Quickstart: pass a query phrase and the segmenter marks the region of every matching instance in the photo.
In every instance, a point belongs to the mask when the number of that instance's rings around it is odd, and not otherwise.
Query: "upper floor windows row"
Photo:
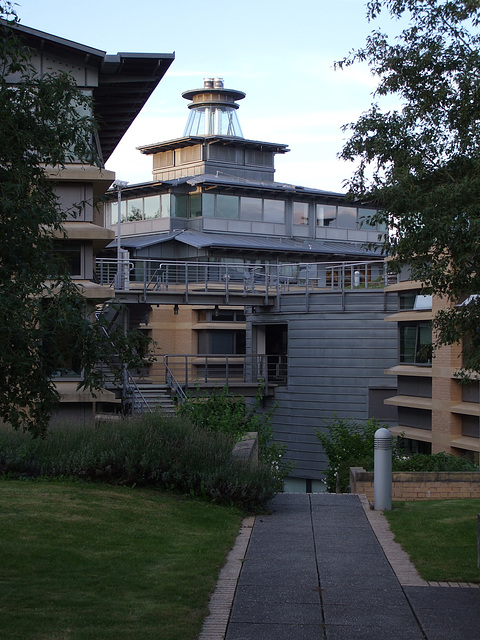
[[[159,218],[193,218],[200,217],[270,223],[286,225],[287,212],[290,210],[288,201],[278,199],[230,195],[217,193],[177,194],[162,194],[122,200],[121,222],[129,222]],[[291,218],[293,227],[303,228],[307,226],[346,229],[383,230],[382,227],[371,222],[372,216],[377,212],[373,209],[319,204],[296,201],[291,202]],[[110,212],[111,224],[116,224],[118,220],[117,203],[113,202],[106,205]]]

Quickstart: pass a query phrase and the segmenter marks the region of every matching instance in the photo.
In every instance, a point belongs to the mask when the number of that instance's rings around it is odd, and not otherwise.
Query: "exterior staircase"
[[[169,415],[173,416],[176,412],[174,403],[171,396],[170,386],[166,385],[143,383],[137,383],[136,387],[132,391],[132,413],[137,414],[151,412],[158,412],[164,415]]]

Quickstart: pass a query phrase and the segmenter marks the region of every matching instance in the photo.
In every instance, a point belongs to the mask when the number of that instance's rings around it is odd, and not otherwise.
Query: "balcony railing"
[[[250,293],[267,296],[302,292],[309,293],[322,290],[339,291],[383,288],[389,281],[386,263],[382,260],[359,262],[346,262],[262,264],[248,264],[201,262],[170,262],[147,259],[132,259],[122,256],[119,261],[115,259],[97,259],[96,264],[96,277],[99,284],[111,286],[115,291],[124,292],[128,291],[143,292],[146,300],[149,293],[169,293],[182,292],[188,298],[188,293],[221,293],[228,299],[229,293],[242,294],[246,295]]]
[[[285,384],[287,380],[287,355],[252,354],[248,355],[192,354],[168,354],[163,356],[167,378],[167,384],[172,379],[186,391],[197,386],[210,385],[208,386],[255,385],[261,383],[267,386],[271,384]]]

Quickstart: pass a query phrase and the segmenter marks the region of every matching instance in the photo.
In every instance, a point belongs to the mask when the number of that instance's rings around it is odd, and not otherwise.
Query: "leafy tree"
[[[102,381],[95,365],[112,347],[105,339],[103,326],[92,322],[83,299],[54,248],[54,235],[61,231],[66,214],[60,210],[52,185],[45,173],[44,166],[61,167],[73,160],[94,164],[96,160],[91,142],[95,126],[91,114],[91,103],[67,74],[61,73],[38,75],[29,61],[29,54],[7,21],[18,21],[10,2],[0,2],[0,17],[5,20],[0,26],[0,242],[0,326],[2,330],[0,356],[0,418],[15,428],[23,427],[36,435],[44,434],[59,396],[51,377],[51,353],[45,347],[54,332],[67,332],[84,372],[83,386],[93,390],[101,387]]]
[[[381,208],[376,220],[387,224],[388,232],[383,238],[384,250],[394,258],[394,265],[410,263],[412,277],[424,283],[425,292],[440,295],[450,304],[435,319],[438,344],[452,344],[463,339],[463,372],[480,371],[480,297],[480,242],[480,33],[480,0],[370,0],[367,4],[367,19],[374,20],[384,11],[403,28],[393,41],[379,29],[373,30],[363,48],[354,51],[337,64],[340,68],[358,62],[366,62],[378,80],[374,103],[357,121],[344,127],[351,135],[339,157],[356,162],[356,170],[348,185],[355,198],[376,203]],[[382,111],[378,100],[389,95],[398,98],[399,108]],[[471,296],[470,303],[458,306]]]

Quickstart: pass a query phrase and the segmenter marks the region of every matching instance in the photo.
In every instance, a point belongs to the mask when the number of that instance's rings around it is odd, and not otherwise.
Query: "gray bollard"
[[[388,429],[380,428],[375,432],[374,441],[374,510],[391,510],[392,496],[392,437]]]

